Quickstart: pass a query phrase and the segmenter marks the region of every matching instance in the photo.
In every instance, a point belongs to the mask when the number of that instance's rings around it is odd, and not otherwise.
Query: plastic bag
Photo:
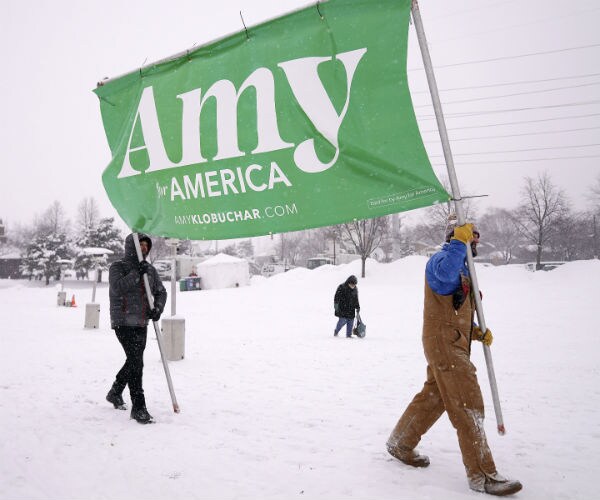
[[[357,323],[355,327],[353,329],[353,334],[359,337],[360,338],[364,338],[366,335],[366,324],[361,321],[360,315],[357,315]]]

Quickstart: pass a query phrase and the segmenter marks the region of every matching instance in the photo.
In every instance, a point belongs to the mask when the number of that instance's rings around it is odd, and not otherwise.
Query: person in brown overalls
[[[446,237],[447,242],[442,249],[431,257],[426,266],[423,335],[422,339],[427,363],[427,379],[421,392],[415,396],[394,428],[387,442],[387,449],[390,454],[404,463],[416,467],[425,467],[429,465],[429,457],[417,453],[415,449],[421,438],[445,411],[456,430],[470,489],[499,496],[510,495],[522,489],[520,481],[506,479],[498,474],[487,442],[483,424],[484,416],[484,405],[474,366],[470,360],[470,346],[472,337],[491,346],[493,338],[489,329],[484,333],[473,324],[474,302],[471,294],[469,273],[466,263],[466,245],[470,243],[474,257],[480,233],[473,229],[473,223],[452,228]]]

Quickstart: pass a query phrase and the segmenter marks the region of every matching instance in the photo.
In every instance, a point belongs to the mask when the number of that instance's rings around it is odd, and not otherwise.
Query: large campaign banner
[[[289,14],[99,85],[96,90],[112,158],[103,175],[103,184],[114,207],[132,230],[176,238],[213,240],[253,236],[327,226],[409,210],[449,200],[449,196],[434,175],[417,126],[407,82],[406,61],[410,0],[330,0]]]

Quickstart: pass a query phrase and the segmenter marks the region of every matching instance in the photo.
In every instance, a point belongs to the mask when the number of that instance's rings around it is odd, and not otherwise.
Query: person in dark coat
[[[152,240],[146,235],[138,234],[143,261],[138,260],[132,233],[125,239],[125,254],[123,259],[114,262],[109,269],[109,291],[111,326],[115,331],[117,338],[125,351],[126,359],[106,397],[116,408],[126,410],[122,395],[124,388],[128,384],[132,403],[131,418],[140,423],[152,423],[152,416],[147,412],[142,382],[143,370],[143,358],[147,337],[147,327],[149,320],[158,321],[166,304],[167,294],[155,268],[145,260],[152,247]],[[152,295],[154,299],[154,308],[150,309],[143,279],[143,274],[147,274]]]
[[[445,412],[456,431],[469,486],[473,490],[499,496],[514,494],[523,488],[519,481],[506,479],[498,473],[484,431],[484,405],[474,366],[469,358],[472,338],[491,346],[493,338],[489,329],[484,332],[473,323],[474,302],[469,271],[466,263],[467,245],[471,246],[473,255],[477,255],[476,248],[480,235],[470,223],[452,229],[443,248],[428,260],[425,271],[424,318],[422,338],[427,365],[427,378],[422,390],[415,396],[395,426],[387,442],[387,450],[394,457],[406,464],[415,467],[427,467],[430,459],[415,450],[422,437],[439,418]]]
[[[352,275],[346,279],[346,281],[338,286],[334,296],[334,315],[339,318],[334,331],[336,337],[345,324],[346,327],[346,337],[349,338],[352,336],[352,331],[355,315],[355,311],[360,311],[360,306],[358,297],[357,280],[356,276]]]

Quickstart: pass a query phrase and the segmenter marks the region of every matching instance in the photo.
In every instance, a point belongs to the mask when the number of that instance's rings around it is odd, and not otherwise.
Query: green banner
[[[114,207],[132,230],[176,238],[213,240],[254,236],[325,226],[409,210],[449,200],[449,196],[435,177],[420,137],[407,84],[406,59],[410,0],[331,0],[285,16],[107,82],[96,89],[112,158],[103,175],[103,184]]]

